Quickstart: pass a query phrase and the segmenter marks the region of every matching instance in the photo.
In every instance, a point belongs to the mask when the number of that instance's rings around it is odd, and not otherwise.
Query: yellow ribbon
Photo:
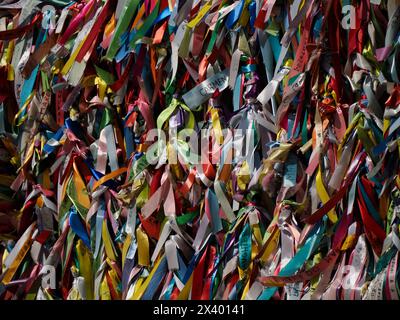
[[[117,261],[115,249],[112,243],[112,241],[108,231],[107,224],[106,220],[103,220],[102,231],[102,236],[104,244],[107,257],[114,261]]]
[[[138,244],[138,264],[146,267],[150,266],[149,251],[149,240],[147,234],[143,231],[141,227],[138,227],[136,231],[136,236]]]
[[[92,258],[91,254],[87,248],[83,243],[81,239],[78,239],[76,246],[76,250],[79,263],[79,270],[81,275],[84,279],[86,295],[86,299],[93,300],[94,296],[93,288],[93,284],[92,277],[93,279],[92,268]]]
[[[321,169],[319,166],[316,178],[316,183],[317,193],[319,197],[323,203],[324,204],[329,201],[330,197],[324,186],[322,178]],[[334,209],[331,209],[328,213],[328,217],[332,223],[336,223],[338,219]]]
[[[144,282],[143,285],[140,286],[131,299],[132,300],[139,300],[142,296],[147,288],[159,266],[164,256],[160,256],[156,261],[149,275]]]
[[[127,171],[127,167],[122,167],[104,176],[97,181],[94,182],[93,185],[92,191],[95,191],[99,186],[103,184],[107,181],[113,179],[118,176],[126,172]]]

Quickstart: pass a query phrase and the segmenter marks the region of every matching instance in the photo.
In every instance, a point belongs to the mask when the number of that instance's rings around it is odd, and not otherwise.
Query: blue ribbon
[[[187,271],[187,268],[181,256],[178,251],[177,256],[178,254],[178,262],[179,268],[176,272],[177,275],[180,280],[184,279],[185,275]]]
[[[69,220],[70,226],[72,230],[83,242],[87,247],[91,251],[91,247],[89,237],[80,217],[75,208],[76,207],[72,207],[70,211]]]
[[[208,202],[210,213],[211,218],[211,222],[213,233],[217,233],[222,230],[222,224],[221,219],[219,215],[219,208],[218,199],[212,189],[208,189],[207,195],[208,197]]]
[[[65,125],[67,129],[71,130],[80,140],[84,140],[84,135],[81,127],[78,121],[73,121],[72,119],[68,118],[65,121]]]
[[[126,148],[127,158],[129,159],[134,151],[134,136],[132,132],[132,128],[128,127],[124,127],[124,132]]]
[[[154,25],[160,22],[165,19],[171,15],[171,12],[168,5],[159,15],[156,19],[153,24]]]
[[[63,135],[65,127],[66,126],[61,126],[57,131],[52,137],[53,140],[59,141]],[[48,142],[44,145],[43,150],[43,152],[47,154],[51,154],[55,149],[57,147],[49,145]]]
[[[227,29],[232,29],[233,25],[236,23],[240,16],[244,7],[244,0],[242,0],[240,4],[231,12],[229,13],[225,23]]]
[[[243,66],[241,67],[241,71],[244,73],[252,72],[256,71],[257,68],[255,64],[249,64],[245,66]]]
[[[164,256],[161,261],[150,282],[147,288],[142,297],[142,300],[152,300],[154,296],[154,295],[162,282],[162,279],[165,275],[167,271],[167,261],[165,257],[166,256]]]
[[[250,21],[251,30],[252,34],[255,30],[254,25],[256,18],[256,3],[257,2],[253,1],[249,4],[248,8],[250,16],[249,23]]]

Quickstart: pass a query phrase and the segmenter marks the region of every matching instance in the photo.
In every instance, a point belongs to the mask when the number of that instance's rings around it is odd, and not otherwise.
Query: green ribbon
[[[160,2],[157,2],[156,6],[152,11],[150,14],[146,19],[141,27],[136,33],[131,41],[130,41],[129,45],[132,50],[135,46],[137,41],[145,36],[145,35],[152,26],[154,22],[157,18],[159,9]]]
[[[128,27],[135,13],[140,2],[140,0],[128,0],[128,5],[125,5],[124,9],[121,14],[119,19],[112,39],[110,45],[104,58],[105,59],[112,61],[121,45],[121,42],[120,38],[123,33]]]
[[[180,216],[178,216],[176,217],[176,221],[178,225],[184,225],[190,222],[197,216],[199,212],[198,211],[194,211],[192,212],[186,213]]]
[[[195,121],[194,116],[190,109],[183,103],[174,98],[166,109],[161,112],[157,119],[157,127],[158,129],[162,129],[163,124],[170,118],[175,110],[178,106],[182,107],[185,110],[189,112],[189,118],[187,126],[188,128],[193,129],[195,124]]]
[[[106,127],[108,125],[112,123],[112,114],[110,109],[106,108],[105,108],[103,113],[100,125],[100,131]]]
[[[250,264],[251,258],[251,230],[250,226],[247,222],[239,237],[239,265],[242,270],[246,270]]]
[[[71,177],[69,183],[68,181],[66,192],[71,201],[76,208],[78,212],[85,221],[88,210],[77,201],[77,189],[73,180],[74,180],[73,177]]]
[[[97,75],[108,85],[110,85],[114,83],[115,82],[115,78],[114,75],[107,71],[95,65],[94,67],[95,67]]]

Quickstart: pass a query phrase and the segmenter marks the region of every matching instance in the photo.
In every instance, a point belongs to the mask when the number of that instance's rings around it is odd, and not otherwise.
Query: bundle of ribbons
[[[0,299],[81,300],[195,299],[214,300],[256,299],[261,300],[380,299],[399,300],[400,291],[399,230],[400,216],[400,67],[400,0],[50,0],[5,0],[0,6]]]

